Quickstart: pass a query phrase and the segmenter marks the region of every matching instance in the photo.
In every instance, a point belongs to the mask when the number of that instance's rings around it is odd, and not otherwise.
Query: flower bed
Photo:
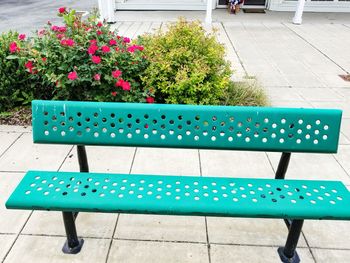
[[[168,32],[144,36],[133,41],[112,31],[109,25],[98,20],[97,13],[92,13],[85,21],[76,15],[75,11],[62,7],[57,14],[64,20],[64,25],[52,25],[49,21],[45,27],[35,32],[34,36],[29,38],[22,34],[11,32],[0,36],[0,113],[12,110],[18,106],[29,105],[32,99],[47,99],[155,103],[216,104],[228,104],[227,95],[235,85],[230,80],[232,73],[229,63],[224,58],[225,51],[223,45],[217,42],[215,35],[207,34],[198,22],[190,22],[180,19],[177,24],[170,26]],[[247,99],[249,105],[260,105],[262,100],[254,100]],[[240,89],[235,89],[235,98],[239,97],[236,93]],[[2,119],[3,113],[0,117],[0,124]]]

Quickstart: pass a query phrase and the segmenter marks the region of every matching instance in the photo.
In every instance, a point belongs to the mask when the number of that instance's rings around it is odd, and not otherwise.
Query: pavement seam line
[[[5,255],[2,261],[0,262],[3,263],[4,263],[6,259],[12,250],[16,243],[18,239],[30,218],[33,213],[33,210],[32,210],[24,223],[19,232],[18,232],[16,237],[12,244]]]
[[[13,145],[22,137],[24,133],[22,133],[18,136],[17,137],[7,148],[6,148],[0,156],[1,159]]]
[[[106,263],[108,262],[109,257],[113,242],[113,238],[115,234],[117,226],[119,220],[120,214],[118,213],[116,221],[112,235],[110,239],[110,243],[108,249],[105,262]]]
[[[338,160],[335,155],[336,154],[332,154],[332,155],[335,160],[340,166],[344,172],[345,172],[348,177],[350,177],[350,176],[346,170],[343,166]],[[345,185],[345,184],[343,181],[342,183]]]
[[[211,249],[210,244],[208,231],[207,218],[208,217],[204,216],[205,223],[206,239],[207,249],[208,255],[208,259],[209,263],[211,263]],[[202,170],[202,166],[200,150],[198,148],[198,155],[199,165],[200,173],[200,177],[203,177]]]
[[[140,242],[147,242],[164,243],[172,243],[189,244],[195,244],[206,245],[206,242],[194,241],[187,241],[171,240],[167,240],[149,239],[141,239],[123,238],[113,238],[113,240],[129,241]]]
[[[225,32],[226,37],[228,38],[229,42],[235,53],[241,66],[243,69],[247,77],[248,76],[249,76],[247,71],[240,56],[239,56],[238,52],[234,46],[232,41],[228,34],[223,22],[218,23],[221,24],[222,27],[224,32]]]
[[[117,229],[118,221],[119,223],[120,213],[118,213],[114,228],[110,242],[108,250],[106,257],[105,263],[107,263],[109,258],[110,253],[113,242],[114,237]],[[129,171],[129,175],[131,174],[133,165],[134,165],[135,158],[137,153],[137,147],[135,147],[135,148],[131,164],[130,165]]]
[[[315,257],[311,248],[307,239],[306,240],[306,236],[304,232],[302,230],[302,235],[304,238],[308,249],[315,263],[317,263],[316,257]]]
[[[6,259],[10,253],[17,241],[19,237],[24,229],[26,225],[30,219],[34,211],[32,210],[29,215],[22,227],[18,233],[13,243],[10,248],[5,255],[5,256],[1,262],[1,263],[5,262]],[[58,172],[62,166],[74,147],[75,146],[72,146],[61,163],[57,170]]]
[[[321,50],[320,49],[305,38],[299,34],[291,28],[288,26],[283,22],[281,24],[283,25],[291,31],[301,39],[308,44],[317,51],[334,64],[347,74],[349,74],[349,72],[343,67],[334,60],[329,56]]]

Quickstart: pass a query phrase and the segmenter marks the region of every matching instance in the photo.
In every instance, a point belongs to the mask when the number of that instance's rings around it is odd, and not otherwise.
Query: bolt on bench
[[[33,137],[35,143],[69,144],[77,145],[80,172],[28,171],[5,205],[10,209],[18,209],[62,211],[67,240],[63,248],[63,252],[72,254],[79,253],[84,241],[78,238],[75,223],[78,212],[97,212],[230,217],[271,218],[283,218],[289,230],[285,246],[277,249],[282,262],[300,262],[296,249],[304,219],[327,219],[350,220],[350,193],[341,181],[288,180],[284,179],[292,152],[333,153],[337,152],[342,111],[338,110],[272,108],[250,107],[173,105],[52,101],[32,101],[33,121]],[[83,145],[99,145],[178,148],[221,149],[282,152],[275,179],[204,177],[89,173],[86,151]]]

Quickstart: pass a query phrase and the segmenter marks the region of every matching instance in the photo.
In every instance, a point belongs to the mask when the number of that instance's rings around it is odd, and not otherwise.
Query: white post
[[[115,15],[115,0],[108,0],[108,17],[107,21],[110,23],[114,23],[116,22]]]
[[[299,24],[299,26],[302,22],[302,18],[305,2],[305,0],[298,0],[297,7],[297,11],[296,9],[295,15],[293,19],[293,23],[295,24]]]
[[[212,22],[212,0],[207,0],[207,5],[206,14],[205,23],[207,24],[211,24]]]
[[[98,0],[99,9],[100,15],[102,19],[107,21],[108,23],[112,23],[116,22],[115,17],[115,0]]]

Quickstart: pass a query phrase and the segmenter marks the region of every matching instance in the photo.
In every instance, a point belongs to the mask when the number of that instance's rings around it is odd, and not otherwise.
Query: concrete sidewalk
[[[40,169],[68,171],[78,171],[75,149],[71,146],[55,145],[33,145],[30,128],[0,126],[0,248],[0,259],[4,262],[181,262],[279,262],[276,248],[284,244],[287,232],[282,220],[199,217],[185,217],[142,215],[94,214],[83,213],[79,215],[77,223],[78,233],[85,238],[86,243],[81,253],[73,257],[60,253],[64,240],[64,230],[60,213],[11,211],[3,208],[6,200],[27,169]],[[289,107],[332,107],[344,109],[344,115],[339,153],[334,155],[310,154],[293,154],[287,178],[330,179],[341,180],[350,187],[350,128],[349,83],[340,79],[338,75],[350,72],[350,19],[341,15],[315,15],[314,23],[311,14],[307,15],[303,26],[294,26],[289,22],[290,14],[283,13],[251,16],[246,14],[228,15],[225,10],[214,11],[220,41],[227,46],[227,55],[236,70],[236,78],[241,80],[245,75],[256,76],[266,89],[273,105]],[[197,150],[106,147],[87,147],[91,172],[141,173],[207,176],[214,175],[248,177],[262,176],[272,178],[280,155],[274,153]],[[303,262],[348,262],[350,255],[350,222],[306,220],[298,250]],[[174,21],[179,12],[117,12],[118,22],[115,26],[121,34],[132,37],[165,26],[165,21]],[[188,17],[195,18],[203,14],[186,12]]]

